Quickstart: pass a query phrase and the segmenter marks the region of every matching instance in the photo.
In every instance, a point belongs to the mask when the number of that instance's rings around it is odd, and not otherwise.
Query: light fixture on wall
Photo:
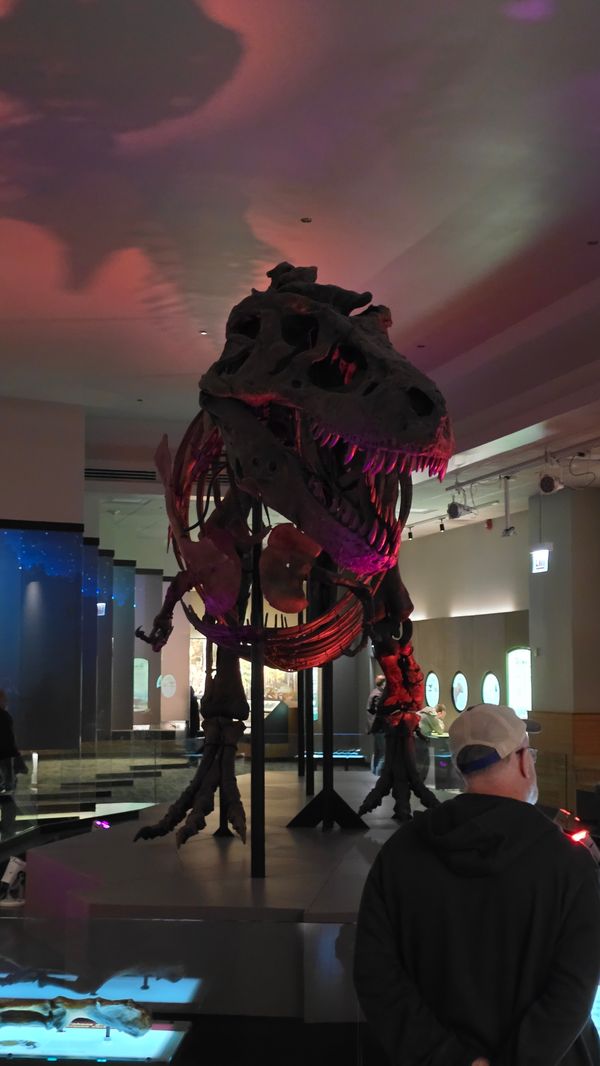
[[[440,532],[444,533],[445,531],[445,525],[443,520],[444,519],[440,520],[439,528]]]
[[[411,528],[409,528],[408,533],[408,541],[413,540],[413,533]]]

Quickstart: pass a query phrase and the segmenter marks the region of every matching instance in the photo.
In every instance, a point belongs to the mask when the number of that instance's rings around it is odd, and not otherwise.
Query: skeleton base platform
[[[365,878],[380,847],[398,827],[392,819],[392,799],[369,817],[367,831],[352,831],[286,828],[288,822],[305,804],[304,788],[294,772],[268,772],[266,776],[266,880],[250,879],[250,846],[235,840],[213,838],[219,814],[212,815],[206,830],[177,852],[171,836],[132,845],[135,828],[131,823],[38,848],[29,854],[26,916],[36,923],[39,937],[60,937],[66,949],[65,967],[78,974],[94,959],[104,975],[112,969],[124,972],[134,963],[140,972],[154,972],[146,959],[151,946],[161,965],[183,967],[184,976],[198,982],[193,998],[183,1008],[200,1013],[302,1018],[308,1021],[355,1021],[357,1009],[351,979],[354,923]],[[374,778],[367,770],[336,773],[336,789],[355,810]],[[250,775],[240,777],[240,787],[249,811]],[[139,825],[156,820],[156,807],[142,812]]]

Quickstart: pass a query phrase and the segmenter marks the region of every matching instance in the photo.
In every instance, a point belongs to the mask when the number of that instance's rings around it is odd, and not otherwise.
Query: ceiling
[[[146,464],[164,427],[175,439],[197,410],[197,379],[220,352],[227,311],[280,260],[318,265],[321,280],[365,291],[393,309],[395,347],[437,380],[447,398],[456,429],[460,477],[468,479],[532,460],[512,485],[517,509],[535,489],[544,454],[600,437],[600,56],[600,8],[595,0],[381,0],[376,8],[359,0],[51,0],[0,0],[0,391],[5,395],[81,404],[86,408],[88,463]],[[416,486],[414,520],[438,514],[449,497],[440,486]],[[493,512],[503,487],[492,481],[476,491]]]

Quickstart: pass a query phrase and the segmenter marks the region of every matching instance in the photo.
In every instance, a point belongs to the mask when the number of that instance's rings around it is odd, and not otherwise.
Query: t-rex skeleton
[[[413,660],[406,623],[413,607],[396,566],[401,534],[410,509],[414,470],[443,478],[454,444],[444,399],[432,382],[392,347],[387,332],[392,320],[388,307],[370,305],[371,295],[317,283],[317,270],[281,263],[268,273],[272,283],[265,292],[254,291],[230,312],[224,352],[200,380],[200,413],[189,427],[173,463],[165,437],[157,452],[157,467],[164,486],[172,542],[180,568],[149,635],[137,634],[160,650],[171,632],[173,607],[194,587],[205,604],[202,619],[184,602],[188,618],[217,648],[216,675],[209,680],[202,702],[206,746],[194,780],[156,826],[143,828],[137,837],[148,838],[169,832],[188,816],[177,836],[178,845],[203,827],[218,785],[223,787],[229,821],[244,840],[245,818],[234,773],[235,746],[249,712],[241,683],[239,656],[248,657],[253,641],[263,641],[265,664],[283,669],[307,669],[360,649],[370,635],[387,681],[383,704],[393,727],[422,704],[422,675]],[[282,616],[282,624],[271,628],[251,626],[246,620],[251,578],[250,554],[256,539],[266,542],[260,559],[262,595]],[[308,604],[304,587],[309,581],[335,589],[334,605],[307,623],[286,625],[284,615],[301,612]],[[247,522],[253,498],[288,521],[273,528],[251,531]],[[192,493],[196,493],[196,516],[189,516]]]

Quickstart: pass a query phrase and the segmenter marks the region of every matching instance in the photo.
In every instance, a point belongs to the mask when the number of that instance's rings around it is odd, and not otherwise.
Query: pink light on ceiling
[[[555,6],[554,0],[513,0],[513,2],[506,4],[502,10],[507,17],[512,20],[533,23],[546,21],[554,16]]]

